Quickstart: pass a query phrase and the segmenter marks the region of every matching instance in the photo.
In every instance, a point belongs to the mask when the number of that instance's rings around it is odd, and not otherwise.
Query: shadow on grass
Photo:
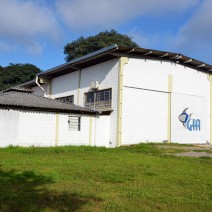
[[[76,193],[60,193],[56,191],[49,190],[47,187],[48,184],[54,183],[53,178],[41,175],[37,175],[32,171],[27,171],[19,173],[13,170],[6,172],[0,169],[0,211],[46,211],[75,211],[81,208],[84,204],[97,202],[102,200],[94,196],[87,196]]]

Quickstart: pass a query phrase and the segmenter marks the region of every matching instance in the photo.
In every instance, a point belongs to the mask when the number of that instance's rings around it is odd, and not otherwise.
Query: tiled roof
[[[19,87],[12,87],[3,91],[0,92],[0,94],[5,93],[11,91],[18,91],[22,92],[31,93],[34,91],[30,89],[28,89],[21,87],[17,86]]]
[[[72,105],[60,102],[56,100],[37,96],[30,92],[32,91],[27,89],[12,88],[7,90],[0,93],[0,107],[19,108],[33,110],[49,111],[56,112],[70,113],[85,114],[97,114],[100,112],[91,109],[74,105]]]

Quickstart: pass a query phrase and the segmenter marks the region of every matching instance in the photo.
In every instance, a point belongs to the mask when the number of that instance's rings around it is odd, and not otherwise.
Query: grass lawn
[[[179,211],[212,211],[212,158],[196,158],[178,157],[163,154],[167,149],[159,149],[153,144],[142,144],[135,146],[112,149],[87,147],[25,148],[12,147],[4,149],[0,149],[0,211]]]

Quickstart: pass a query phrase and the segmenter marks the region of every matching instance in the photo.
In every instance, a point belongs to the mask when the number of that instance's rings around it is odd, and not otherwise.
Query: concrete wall
[[[111,147],[110,132],[110,123],[111,117],[109,116],[99,116],[92,121],[94,121],[92,126],[93,128],[92,146],[100,146]]]
[[[1,136],[0,147],[3,147],[11,145],[16,146],[54,146],[55,141],[55,114],[52,113],[34,112],[15,110],[10,110],[0,109],[0,117],[1,115],[0,124],[0,134]]]
[[[57,123],[56,113],[40,112],[27,111],[15,110],[10,110],[0,109],[0,132],[1,138],[0,143],[0,147],[5,147],[10,145],[17,146],[55,146],[56,144],[60,146],[69,145],[81,145],[104,146],[109,146],[109,116],[92,117],[93,121],[90,122],[91,117],[87,116],[81,116],[81,131],[73,131],[69,129],[68,120],[68,114],[59,114],[58,123],[58,130],[57,132],[56,121]]]
[[[39,86],[35,86],[31,88],[34,92],[33,93],[38,96],[44,96],[44,92],[42,90]],[[48,84],[47,86],[47,84],[43,84],[42,86],[47,93]]]
[[[161,92],[157,92],[144,90],[128,88],[124,87],[123,104],[123,114],[122,121],[123,119],[122,128],[122,144],[125,145],[134,144],[144,142],[161,142],[167,139],[167,121],[168,115],[167,111],[168,105],[168,94]]]
[[[19,120],[18,141],[16,145],[25,146],[54,146],[55,144],[55,125],[56,127],[55,120],[55,114],[53,113],[36,112],[26,111],[19,111],[20,116]]]
[[[87,116],[82,116],[81,119],[81,130],[79,131],[74,131],[69,129],[68,124],[68,115],[64,114],[60,114],[59,117],[59,133],[58,131],[59,137],[58,144],[59,146],[70,145],[89,145],[89,117]]]
[[[207,74],[198,71],[178,64],[165,61],[147,60],[141,59],[129,58],[128,64],[124,65],[123,78],[123,89],[122,134],[122,144],[131,144],[149,141],[158,142],[167,141],[169,132],[169,123],[171,122],[170,128],[171,134],[171,141],[181,143],[204,143],[209,140],[210,134],[210,84],[207,78]],[[105,118],[100,118],[92,121],[92,130],[94,130],[93,125],[96,125],[96,130],[104,134],[104,131],[101,132],[101,128],[105,123],[109,128],[109,137],[105,136],[98,140],[102,136],[94,138],[94,132],[91,139],[84,141],[97,145],[102,145],[112,147],[116,147],[117,132],[118,90],[118,58],[99,64],[77,71],[52,79],[52,94],[51,98],[56,98],[64,96],[74,95],[74,103],[84,106],[84,94],[90,91],[90,83],[94,81],[100,81],[99,89],[103,89],[112,88],[112,107],[113,111],[109,117]],[[189,114],[192,113],[192,118],[201,119],[201,130],[191,132],[183,126],[178,117],[187,106]],[[169,100],[170,93],[169,88],[169,76],[172,76],[172,83],[171,100]],[[35,93],[40,95],[41,89],[34,87]],[[61,136],[61,142],[65,144],[67,140]],[[83,135],[88,135],[86,129]],[[60,130],[62,133],[65,128],[61,128]],[[80,145],[83,141],[79,141]],[[45,87],[46,91],[49,88]],[[169,108],[171,112],[169,115]],[[64,135],[70,133],[66,132]],[[101,120],[104,120],[102,124]]]
[[[79,71],[77,71],[64,75],[60,76],[52,79],[52,99],[66,96],[74,95],[74,104],[77,104],[78,87],[79,75]]]
[[[0,133],[1,137],[0,142],[0,147],[3,147],[11,145],[16,145],[18,141],[18,137],[19,121],[20,116],[19,111],[9,110],[0,110]]]
[[[206,143],[210,135],[209,131],[210,121],[210,95],[209,82],[207,78],[207,74],[174,63],[162,61],[135,59],[130,58],[128,63],[124,67],[123,109],[123,131],[122,144],[129,144],[134,142],[157,141],[161,141],[168,140],[168,119],[170,118],[168,114],[168,107],[170,106],[168,100],[168,80],[170,74],[172,77],[171,110],[171,138],[172,142],[185,143]],[[178,117],[187,106],[189,109],[190,113],[193,113],[193,117],[201,119],[201,131],[188,131],[179,120]]]
[[[118,59],[114,59],[106,62],[89,67],[81,70],[81,74],[77,71],[58,77],[54,78],[52,81],[52,93],[51,97],[56,98],[64,96],[74,95],[74,103],[84,107],[84,101],[85,93],[92,91],[90,88],[90,83],[98,80],[100,84],[99,87],[100,90],[105,89],[112,88],[112,107],[113,111],[109,117],[110,127],[109,131],[110,133],[109,139],[106,139],[104,146],[105,146],[116,147],[116,139],[117,117],[117,102],[118,96],[117,98],[118,90]],[[99,143],[103,146],[102,142]],[[79,104],[78,100],[79,98]],[[79,92],[78,90],[79,87]]]
[[[88,68],[82,69],[81,73],[80,94],[80,98],[79,105],[84,105],[84,94],[89,91],[90,91],[90,83],[94,81],[99,81],[100,83],[99,90],[103,89],[112,88],[112,107],[113,111],[110,116],[110,147],[115,147],[116,145],[117,123],[117,116],[118,86],[118,60],[114,59]],[[106,147],[109,144],[105,144]]]
[[[74,72],[57,77],[53,78],[51,82],[51,97],[53,99],[65,96],[74,95],[74,103],[81,106],[84,106],[84,101],[85,93],[92,91],[90,88],[90,83],[95,81],[99,81],[99,90],[111,88],[112,90],[112,108],[113,112],[111,112],[110,116],[102,118],[100,117],[97,119],[96,124],[97,131],[104,133],[97,124],[100,123],[100,127],[103,123],[103,127],[105,124],[101,121],[106,122],[107,127],[109,127],[109,137],[102,137],[97,135],[97,138],[92,138],[92,142],[96,145],[112,147],[116,146],[117,123],[117,119],[118,83],[118,59],[115,59],[83,69],[81,71],[77,70]],[[32,89],[36,95],[43,96],[42,90],[38,86],[32,87]],[[45,89],[47,95],[45,96],[49,97],[49,85],[46,84],[41,86]],[[64,141],[65,134],[71,134],[67,132],[60,138],[63,145],[67,140]],[[63,132],[67,128],[61,128],[60,131]],[[61,123],[65,122],[64,119],[61,119]],[[80,144],[84,141],[81,140],[79,144]]]

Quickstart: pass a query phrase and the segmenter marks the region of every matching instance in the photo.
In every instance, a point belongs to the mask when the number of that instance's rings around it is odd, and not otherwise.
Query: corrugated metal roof
[[[208,64],[198,60],[191,58],[180,53],[176,53],[142,48],[135,48],[124,46],[119,46],[116,44],[110,46],[89,54],[79,58],[73,60],[43,72],[39,73],[38,76],[50,78],[65,74],[71,72],[76,71],[76,69],[80,69],[94,65],[111,59],[118,58],[122,56],[141,58],[148,59],[154,59],[164,61],[169,61],[180,64],[187,67],[193,68],[200,71],[205,72],[212,72],[212,66]]]
[[[51,99],[37,96],[31,93],[30,90],[14,88],[12,88],[7,90],[0,93],[0,107],[7,108],[17,108],[33,110],[49,111],[56,112],[70,113],[85,114],[98,114],[101,112],[93,110],[92,109],[64,103]]]
[[[116,44],[110,46],[84,56],[73,60],[45,71],[38,74],[39,77],[52,78],[76,71],[78,69],[82,69],[96,64],[123,56],[135,58],[151,59],[156,60],[164,61],[168,61],[198,70],[199,71],[208,73],[212,73],[212,65],[203,62],[189,57],[184,55],[180,53],[176,53],[142,48],[135,48],[124,46],[119,46]],[[35,86],[35,81],[30,81],[23,84],[21,84],[25,87],[30,86]]]

